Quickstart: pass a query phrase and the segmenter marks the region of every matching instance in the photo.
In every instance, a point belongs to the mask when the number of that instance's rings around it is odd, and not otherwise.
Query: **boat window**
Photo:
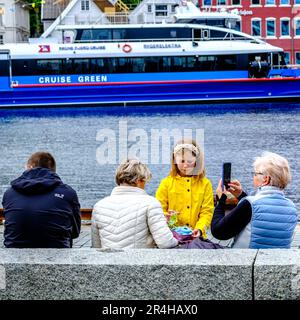
[[[112,38],[111,33],[112,33],[110,29],[97,29],[93,30],[93,40],[111,40]]]
[[[74,73],[73,67],[72,64],[72,59],[68,58],[66,59],[64,59],[63,62],[63,74],[70,74]]]
[[[235,70],[236,68],[236,56],[234,55],[224,55],[222,56],[217,56],[217,60],[216,69],[219,70]]]
[[[137,73],[144,72],[144,58],[132,58],[131,60],[132,68],[132,72]]]
[[[104,63],[103,59],[90,59],[90,71],[92,74],[101,73],[103,72],[104,67]]]
[[[146,57],[145,60],[145,69],[144,67],[145,72],[158,72],[158,59],[153,57]]]
[[[50,60],[37,60],[36,63],[36,70],[38,74],[62,74],[63,72],[62,64],[62,60],[60,59],[54,59]]]
[[[74,59],[73,62],[73,71],[76,75],[77,73],[80,74],[89,73],[89,59]]]
[[[190,28],[171,28],[167,27],[161,28],[153,28],[139,28],[117,29],[91,29],[77,30],[76,38],[75,41],[105,41],[114,39],[115,40],[133,40],[150,39],[151,41],[154,39],[166,39],[164,40],[172,39],[191,39],[192,31]]]
[[[79,30],[81,31],[77,33],[78,37],[80,36],[80,38],[79,38],[75,40],[85,41],[89,41],[93,40],[93,30],[88,29],[86,30]]]
[[[202,71],[211,71],[215,70],[215,65],[216,57],[214,56],[200,56],[202,57],[197,57],[199,58],[195,61],[195,65],[197,69],[197,70]]]
[[[0,60],[0,76],[8,76],[9,74],[9,64],[8,60]]]
[[[80,59],[70,58],[65,59],[13,60],[12,65],[13,75],[33,75],[86,74],[124,73],[161,72],[183,72],[204,71],[241,70],[247,70],[249,64],[255,57],[252,55],[223,55],[216,56],[212,55],[206,56],[172,56],[166,57],[160,56],[148,57],[92,58],[84,58]],[[268,59],[268,55],[262,52],[261,56],[263,60]],[[0,60],[2,64],[4,63]]]
[[[113,30],[113,39],[115,40],[119,40],[126,39],[126,30],[122,29],[117,29]]]

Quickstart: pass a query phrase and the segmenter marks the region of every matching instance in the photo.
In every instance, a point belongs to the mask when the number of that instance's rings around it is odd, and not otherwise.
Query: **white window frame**
[[[291,0],[288,0],[289,3],[287,4],[282,4],[282,0],[279,0],[279,7],[287,7],[291,6]]]
[[[277,39],[276,32],[276,18],[272,17],[267,17],[269,18],[266,18],[265,28],[266,32],[266,38],[271,39]],[[274,34],[273,36],[269,36],[267,30],[268,32],[268,28],[267,26],[269,21],[273,21],[274,23]]]
[[[296,30],[297,22],[299,22],[299,27],[300,25],[300,18],[295,18],[293,22],[295,24],[293,25],[294,31],[294,37],[296,38],[300,38],[300,33],[298,36],[296,33],[297,28]],[[300,31],[300,28],[299,29]]]
[[[233,0],[231,0],[231,5],[234,6],[241,6],[241,0],[237,0],[239,1],[239,4],[233,4]]]
[[[288,39],[291,38],[291,19],[288,17],[281,17],[280,20],[280,38],[284,39]],[[282,21],[289,21],[289,35],[282,35]]]
[[[155,16],[158,17],[168,17],[169,11],[168,5],[166,4],[155,4]],[[157,10],[158,5],[159,6],[163,6],[167,8],[163,9]],[[163,14],[160,14],[161,13]]]
[[[253,0],[249,0],[251,1],[250,6],[251,7],[262,7],[262,5],[261,0],[259,0],[259,4],[253,4]]]
[[[90,11],[90,1],[88,0],[81,0],[80,5],[81,11]]]
[[[260,18],[252,18],[251,21],[251,34],[254,38],[255,37],[261,38],[262,36],[262,19]],[[253,22],[260,22],[260,35],[253,35]]]
[[[296,51],[295,54],[295,64],[297,64],[300,65],[300,51]],[[297,62],[297,54],[299,54],[299,64]]]
[[[273,4],[269,4],[268,5],[267,0],[265,0],[265,7],[276,7],[276,0],[272,0],[275,2]]]
[[[212,6],[212,0],[210,0],[210,4],[208,5],[204,3],[205,1],[206,0],[202,0],[202,6],[205,6],[203,7],[208,6]]]

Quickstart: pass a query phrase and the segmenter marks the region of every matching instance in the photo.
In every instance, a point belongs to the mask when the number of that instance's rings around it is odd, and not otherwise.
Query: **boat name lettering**
[[[162,44],[144,44],[144,49],[160,49],[177,48],[181,48],[181,45],[176,43],[166,43]]]
[[[69,76],[47,76],[43,77],[39,77],[38,81],[39,81],[40,84],[48,84],[53,83],[51,84],[60,83],[71,83],[71,77]]]
[[[88,51],[97,50],[104,50],[107,48],[104,46],[100,46],[94,45],[96,46],[71,46],[63,47],[59,47],[59,51],[73,51],[78,50],[76,51],[84,50]]]
[[[100,82],[107,82],[107,76],[105,75],[94,75],[90,76],[88,75],[84,75],[82,76],[78,76],[78,82],[83,83]]]

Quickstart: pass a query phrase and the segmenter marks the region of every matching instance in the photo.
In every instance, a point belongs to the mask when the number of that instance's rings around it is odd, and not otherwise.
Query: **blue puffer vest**
[[[260,188],[254,196],[249,196],[242,199],[241,201],[249,201],[252,207],[252,218],[250,222],[246,227],[236,238],[233,247],[236,248],[251,248],[255,249],[274,248],[290,248],[293,234],[295,228],[297,223],[297,211],[293,202],[285,197],[282,190],[275,187],[266,186]]]

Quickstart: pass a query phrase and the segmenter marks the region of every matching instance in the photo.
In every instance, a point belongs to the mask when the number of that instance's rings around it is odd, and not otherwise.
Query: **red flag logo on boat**
[[[39,45],[40,50],[39,48],[39,53],[46,53],[50,52],[50,45]]]

